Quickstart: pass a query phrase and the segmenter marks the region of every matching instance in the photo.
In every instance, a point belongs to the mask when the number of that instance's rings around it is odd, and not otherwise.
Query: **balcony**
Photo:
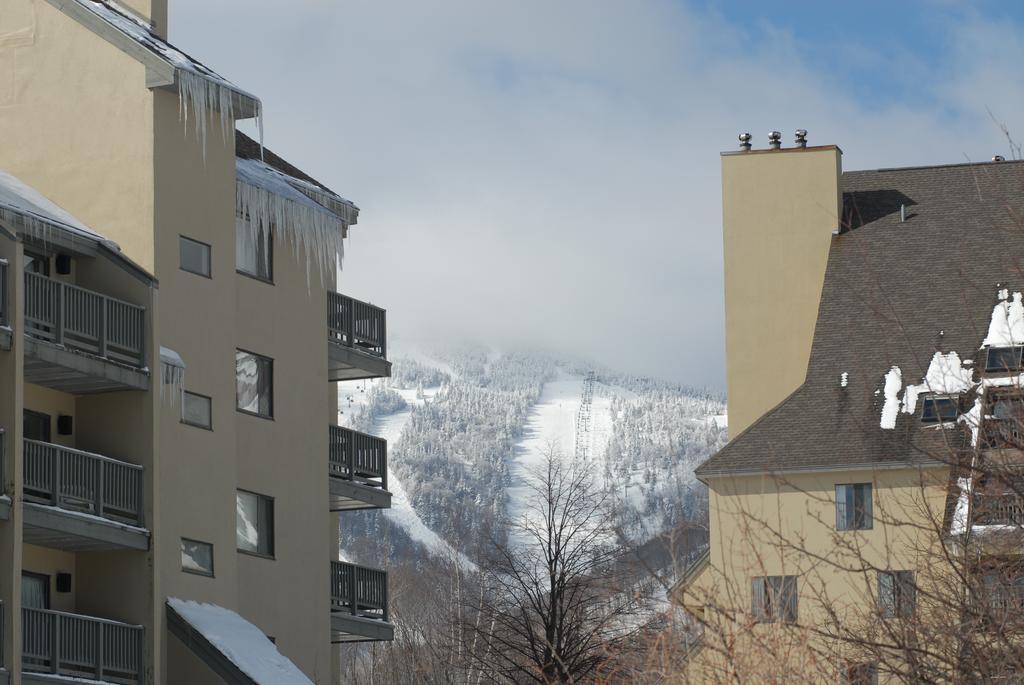
[[[26,347],[24,371],[26,381],[71,394],[80,394],[121,390],[144,390],[149,388],[149,374],[145,367],[146,315],[145,308],[33,273],[25,273],[25,323]]]
[[[974,525],[997,525],[1024,526],[1024,498],[1014,494],[981,494],[976,497]]]
[[[394,636],[394,627],[389,621],[388,609],[387,572],[342,562],[331,562],[331,627],[332,643],[342,643],[364,641],[391,641]]]
[[[149,548],[149,532],[144,528],[143,505],[144,471],[142,467],[103,456],[61,446],[25,439],[24,444],[24,540],[28,543],[75,552],[124,549],[145,550]]]
[[[0,350],[10,350],[11,346],[12,332],[10,326],[9,301],[9,288],[8,284],[9,266],[8,260],[0,259]]]
[[[336,426],[330,426],[329,451],[330,511],[340,511],[377,508],[390,508],[392,495],[387,490],[387,440]]]
[[[126,685],[144,682],[144,627],[50,610],[22,608],[22,661],[23,683],[54,682],[49,679],[34,679],[32,673]]]
[[[380,308],[334,292],[328,292],[328,372],[330,381],[355,380],[391,376],[391,366],[386,357],[386,311]]]

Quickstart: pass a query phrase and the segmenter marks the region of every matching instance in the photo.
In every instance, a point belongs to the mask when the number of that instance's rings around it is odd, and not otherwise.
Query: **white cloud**
[[[734,148],[737,132],[750,129],[760,147],[769,129],[809,128],[812,143],[838,143],[849,168],[985,159],[1006,147],[984,113],[986,104],[1011,123],[1022,114],[1019,40],[986,41],[1004,32],[975,18],[955,44],[960,67],[926,86],[944,105],[913,102],[885,107],[856,100],[835,77],[802,60],[791,33],[773,26],[736,27],[673,2],[538,2],[323,0],[246,2],[244,13],[230,0],[172,0],[171,38],[265,100],[268,145],[362,207],[345,263],[345,290],[387,307],[394,329],[424,336],[471,335],[497,342],[527,341],[574,350],[615,366],[719,387],[723,384],[719,150]],[[922,67],[901,54],[915,74]]]

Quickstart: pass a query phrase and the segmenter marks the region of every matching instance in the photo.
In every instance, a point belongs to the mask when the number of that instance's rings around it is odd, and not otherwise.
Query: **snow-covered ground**
[[[613,428],[613,397],[632,402],[639,397],[627,389],[595,382],[591,404],[590,429],[577,436],[577,419],[583,399],[585,377],[560,371],[557,378],[545,384],[538,402],[532,407],[522,436],[518,442],[515,461],[511,465],[512,484],[508,489],[509,515],[514,521],[526,516],[532,519],[535,514],[530,503],[539,501],[532,486],[541,481],[547,455],[554,450],[569,458],[574,457],[578,441],[583,443],[594,466],[593,471],[597,484],[602,486],[603,459]],[[627,497],[630,493],[628,485],[625,490]]]

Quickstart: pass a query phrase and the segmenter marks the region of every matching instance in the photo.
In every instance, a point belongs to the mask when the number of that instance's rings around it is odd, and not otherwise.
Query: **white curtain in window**
[[[47,609],[47,589],[48,578],[44,578],[35,576],[23,576],[21,589],[22,607],[26,608]]]

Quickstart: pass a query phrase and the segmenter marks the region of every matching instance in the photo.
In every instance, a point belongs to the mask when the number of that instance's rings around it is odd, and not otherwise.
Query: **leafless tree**
[[[618,646],[628,643],[640,630],[637,615],[643,593],[616,542],[608,516],[608,494],[596,484],[587,464],[568,460],[555,449],[548,449],[540,469],[529,486],[530,494],[524,515],[509,523],[507,537],[494,543],[481,577],[481,590],[468,607],[467,635],[476,647],[469,651],[479,678],[512,683],[588,683],[616,652]]]

